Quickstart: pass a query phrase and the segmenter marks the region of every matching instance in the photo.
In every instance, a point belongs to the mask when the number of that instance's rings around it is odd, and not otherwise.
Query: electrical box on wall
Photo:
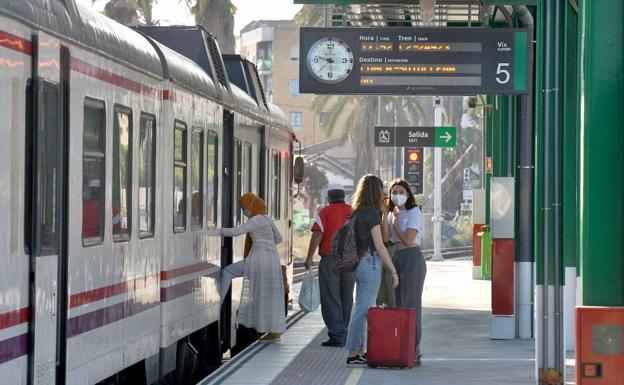
[[[624,377],[624,307],[577,307],[576,315],[576,385],[622,385]]]
[[[492,238],[497,239],[514,239],[515,212],[514,208],[515,198],[515,181],[513,177],[492,177],[490,184],[490,221]]]
[[[472,201],[473,207],[473,224],[486,224],[486,193],[484,189],[473,189],[473,197]]]

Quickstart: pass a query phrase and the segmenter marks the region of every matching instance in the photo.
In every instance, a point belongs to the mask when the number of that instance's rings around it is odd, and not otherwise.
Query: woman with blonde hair
[[[286,330],[285,321],[284,292],[282,270],[276,245],[282,242],[282,238],[272,218],[267,215],[267,207],[263,199],[252,193],[246,193],[239,200],[245,216],[249,218],[243,225],[232,228],[219,228],[209,231],[207,235],[230,237],[247,234],[244,253],[245,259],[225,267],[221,273],[220,295],[222,303],[228,291],[233,277],[244,277],[241,302],[238,312],[237,321],[246,327],[253,328],[260,333],[268,333],[259,340],[265,342],[272,342],[279,341],[281,333]]]
[[[360,258],[357,267],[353,272],[356,285],[356,299],[355,308],[349,324],[346,344],[349,351],[347,365],[358,364],[365,364],[366,360],[363,346],[365,327],[368,310],[375,302],[381,280],[381,267],[382,261],[391,273],[394,289],[399,285],[399,278],[396,270],[383,242],[381,230],[382,216],[387,210],[384,200],[383,185],[381,179],[374,175],[370,174],[361,177],[352,201],[357,252]]]

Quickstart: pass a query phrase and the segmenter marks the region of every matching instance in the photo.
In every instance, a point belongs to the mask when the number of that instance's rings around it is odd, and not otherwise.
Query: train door
[[[223,110],[223,126],[222,145],[220,149],[222,156],[222,177],[220,181],[221,189],[221,227],[232,227],[234,213],[232,207],[232,203],[234,168],[233,160],[234,116],[232,112]],[[228,350],[232,342],[232,317],[231,294],[228,294],[224,301],[221,314],[221,338],[225,346],[222,346],[222,351]],[[232,247],[232,238],[228,237],[222,237],[221,264],[222,268],[232,263],[233,256]]]
[[[67,116],[68,98],[67,85],[69,77],[69,51],[55,38],[40,32],[33,40],[33,110],[30,149],[32,179],[31,184],[31,277],[29,347],[29,384],[64,384],[65,320],[66,283],[65,270],[66,263],[67,183]]]

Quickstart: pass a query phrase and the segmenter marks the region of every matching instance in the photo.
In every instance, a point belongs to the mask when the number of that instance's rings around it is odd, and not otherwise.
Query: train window
[[[45,82],[40,95],[40,120],[37,132],[38,139],[37,152],[37,202],[38,209],[37,216],[38,256],[54,255],[58,253],[58,244],[57,240],[58,234],[58,194],[59,156],[58,157],[60,123],[59,118],[59,103],[58,86]]]
[[[83,156],[83,181],[82,186],[83,190],[83,220],[82,233],[84,246],[101,243],[104,237],[105,182],[105,105],[103,101],[86,98],[84,104]]]
[[[236,202],[236,213],[235,217],[236,221],[236,225],[242,223],[242,219],[243,217],[239,199],[243,193],[242,190],[242,183],[243,179],[242,174],[242,145],[240,140],[236,140],[235,143],[236,180],[235,193],[234,201]]]
[[[24,243],[26,255],[31,253],[32,221],[32,202],[33,198],[32,193],[32,173],[33,141],[32,136],[33,126],[33,85],[32,80],[28,80],[26,90],[26,96],[25,137],[25,152],[24,187],[25,191],[24,212]]]
[[[173,220],[174,226],[174,232],[184,232],[186,228],[186,182],[187,152],[186,147],[187,137],[186,124],[176,120],[174,131],[174,177],[173,208],[174,216]]]
[[[192,230],[201,229],[203,225],[203,152],[203,129],[194,126],[191,135],[191,210],[191,226]]]
[[[119,106],[115,106],[114,111],[113,134],[113,162],[112,195],[112,215],[113,237],[114,241],[123,241],[130,239],[131,209],[131,171],[132,167],[131,163],[132,133],[132,111],[125,107]]]
[[[142,238],[152,237],[154,233],[155,185],[155,117],[147,114],[142,114],[140,119],[139,140],[138,144],[139,156],[138,187],[139,223],[139,236]]]
[[[272,185],[271,208],[271,214],[275,219],[279,219],[280,205],[280,173],[279,152],[276,150],[272,150]]]
[[[253,175],[252,148],[251,144],[246,142],[244,145],[244,187],[243,189],[245,193],[252,192],[252,177]]]
[[[209,131],[207,137],[207,194],[206,217],[207,222],[209,225],[216,226],[217,222],[217,201],[218,193],[217,195],[218,183],[217,175],[218,165],[218,138],[216,133]]]
[[[288,170],[289,172],[288,164],[288,160],[287,153],[283,152],[281,158],[281,184],[282,192],[281,219],[288,219],[288,203],[290,199],[289,183]]]

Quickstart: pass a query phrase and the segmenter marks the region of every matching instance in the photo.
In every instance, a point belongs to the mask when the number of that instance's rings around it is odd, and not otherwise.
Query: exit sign
[[[375,147],[455,147],[457,142],[456,133],[456,128],[451,126],[425,127],[411,127],[377,126],[374,130],[374,143]]]

